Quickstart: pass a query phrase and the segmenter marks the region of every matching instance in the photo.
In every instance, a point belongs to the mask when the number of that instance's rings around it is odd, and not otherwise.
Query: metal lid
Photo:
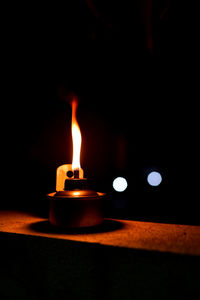
[[[67,190],[59,191],[54,193],[48,194],[49,197],[62,198],[86,198],[101,197],[105,195],[104,193],[99,193],[92,190],[83,190],[78,189],[74,190]]]

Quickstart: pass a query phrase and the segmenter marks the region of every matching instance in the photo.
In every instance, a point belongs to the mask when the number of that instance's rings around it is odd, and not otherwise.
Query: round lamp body
[[[53,193],[47,195],[50,200],[49,221],[52,225],[64,228],[78,228],[94,226],[101,224],[104,220],[103,215],[103,200],[105,197],[105,193],[100,193],[90,190],[81,190],[76,190],[60,191]]]

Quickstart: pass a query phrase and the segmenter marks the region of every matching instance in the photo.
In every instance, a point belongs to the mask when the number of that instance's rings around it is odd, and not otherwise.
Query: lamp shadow
[[[80,228],[67,229],[54,226],[53,226],[48,222],[50,221],[44,220],[46,221],[42,221],[30,224],[29,227],[32,230],[36,232],[44,233],[61,234],[69,234],[74,235],[81,234],[92,234],[110,232],[115,231],[121,229],[124,225],[120,221],[112,220],[106,220],[101,224],[96,226]]]

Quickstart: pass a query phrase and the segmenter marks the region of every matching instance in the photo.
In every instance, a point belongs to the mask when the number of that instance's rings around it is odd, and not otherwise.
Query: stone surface
[[[0,212],[0,265],[1,269],[0,276],[0,299],[36,300],[41,298],[48,299],[68,299],[72,300],[85,299],[91,300],[110,299],[120,300],[145,299],[159,300],[178,299],[199,299],[200,291],[200,242],[199,226],[191,226],[128,221],[108,220],[100,227],[81,231],[61,232],[49,226],[47,220],[25,213],[15,212]]]
[[[47,220],[27,213],[12,211],[2,211],[0,214],[0,231],[5,232],[54,238],[91,243],[136,249],[166,252],[181,254],[200,255],[200,226],[155,223],[147,222],[120,220],[106,219],[103,225],[85,230],[73,231],[65,231],[65,232],[50,226]]]

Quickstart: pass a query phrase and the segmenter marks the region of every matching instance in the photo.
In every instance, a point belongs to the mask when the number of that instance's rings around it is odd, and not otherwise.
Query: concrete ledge
[[[101,227],[89,232],[78,232],[59,233],[50,228],[45,220],[24,213],[10,212],[1,212],[0,216],[1,230],[0,234],[1,248],[1,262],[0,291],[2,299],[37,299],[41,297],[52,299],[167,299],[180,299],[199,299],[200,291],[200,258],[199,227],[195,226],[175,225],[128,221],[109,220]]]
[[[2,211],[0,214],[0,231],[4,232],[21,234],[46,237],[50,238],[100,244],[135,249],[139,249],[163,252],[167,252],[181,254],[196,255],[200,255],[200,226],[167,224],[147,222],[120,220],[109,219],[105,220],[104,224],[100,226],[86,230],[72,231],[60,231],[49,225],[48,220],[36,217],[27,213],[12,211]]]

